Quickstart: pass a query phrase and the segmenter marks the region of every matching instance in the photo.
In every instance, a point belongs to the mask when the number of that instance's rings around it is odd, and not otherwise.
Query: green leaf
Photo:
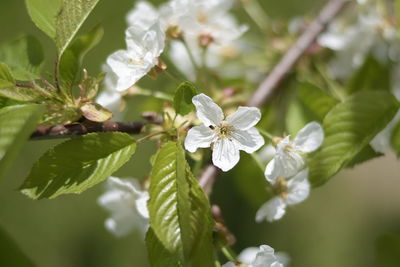
[[[398,157],[400,157],[400,120],[394,127],[392,131],[391,139],[391,143],[393,148],[397,154]]]
[[[62,5],[61,9],[56,18],[56,33],[55,40],[58,51],[59,56],[61,56],[69,45],[81,26],[99,1],[100,0],[62,0]]]
[[[56,35],[56,17],[60,10],[62,0],[26,0],[25,2],[29,14],[32,20],[37,27],[45,33],[52,39],[55,39]]]
[[[80,193],[101,182],[107,178],[129,160],[134,153],[136,148],[136,143],[128,134],[115,132],[107,133],[92,133],[69,140],[47,151],[34,165],[29,175],[21,187],[23,193],[34,199],[49,198],[54,198],[63,194]]]
[[[30,80],[39,78],[44,64],[44,55],[43,50],[40,43],[35,37],[28,35],[22,36],[14,40],[4,43],[0,47],[0,61],[5,62],[10,68],[13,74],[13,77],[18,80]]]
[[[0,96],[23,102],[28,101],[35,101],[43,97],[39,93],[31,88],[17,87],[14,79],[11,74],[10,70],[6,64],[0,62]]]
[[[150,197],[148,204],[150,219],[150,224],[155,235],[160,243],[156,246],[152,243],[147,243],[149,250],[160,245],[170,254],[174,257],[173,261],[169,256],[165,260],[167,262],[172,262],[177,261],[183,266],[213,266],[214,258],[214,254],[212,242],[212,232],[214,224],[210,212],[210,208],[208,200],[198,183],[191,173],[185,158],[185,153],[179,142],[169,142],[160,149],[155,160],[151,176],[151,184],[149,189]],[[153,266],[163,266],[164,262],[163,258],[152,259],[160,263]],[[149,255],[162,255],[163,253],[152,251]],[[151,241],[156,242],[153,237]]]
[[[112,112],[109,110],[103,107],[99,104],[90,102],[91,103],[86,103],[79,109],[81,110],[84,117],[89,120],[99,122],[103,122],[109,120],[112,116]]]
[[[311,156],[309,164],[310,172],[310,181],[315,186],[321,185],[326,182],[341,169],[347,165],[359,152],[366,147],[377,133],[381,131],[394,116],[399,106],[399,104],[392,94],[384,91],[360,91],[335,107],[327,114],[323,122],[323,126],[325,133],[325,139],[320,149]]]
[[[16,101],[8,98],[2,97],[0,95],[0,109],[8,106],[17,105],[23,104],[22,102]]]
[[[36,126],[43,112],[43,106],[31,104],[29,105],[18,105],[7,107],[0,109],[0,178],[8,168]]]
[[[321,121],[322,121],[326,114],[334,107],[340,102],[328,93],[317,86],[311,83],[307,82],[299,83],[298,91],[298,95],[300,99],[307,108]]]
[[[346,166],[346,168],[352,168],[358,165],[367,161],[384,155],[384,154],[377,152],[369,145],[368,145],[353,158]]]
[[[150,227],[147,232],[146,235],[146,242],[148,254],[149,261],[152,267],[174,267],[181,266],[177,257],[166,249],[158,238],[155,234],[152,228]]]
[[[26,255],[9,235],[9,234],[0,227],[0,250],[2,254],[0,258],[0,266],[9,267],[34,267],[36,266]]]
[[[383,64],[376,60],[373,55],[369,55],[365,60],[365,62],[349,80],[348,84],[346,85],[346,89],[349,95],[362,90],[384,90],[389,91],[391,87],[391,69],[389,63]]]
[[[183,115],[185,115],[194,110],[194,106],[192,102],[192,98],[197,94],[195,86],[189,82],[182,82],[178,87],[174,96],[174,108],[177,113]]]
[[[62,56],[60,62],[60,74],[64,82],[66,82],[70,84],[74,84],[79,73],[82,62],[85,55],[94,47],[99,43],[103,36],[104,32],[103,27],[97,26],[86,34],[80,36],[79,38],[75,39]]]

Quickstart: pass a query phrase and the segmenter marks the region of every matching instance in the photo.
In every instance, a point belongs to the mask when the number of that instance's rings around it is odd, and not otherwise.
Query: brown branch
[[[289,72],[290,72],[301,57],[310,47],[325,28],[349,1],[341,0],[330,0],[323,8],[316,19],[315,19],[297,41],[285,54],[279,62],[260,85],[248,102],[248,105],[253,106],[260,106],[269,99],[274,91],[281,83]]]
[[[29,139],[34,140],[55,139],[60,138],[68,138],[95,132],[122,132],[130,134],[140,134],[144,126],[148,124],[158,124],[161,122],[155,121],[129,122],[113,122],[109,121],[101,123],[97,122],[86,121],[82,123],[68,124],[64,125],[42,126],[37,127]]]
[[[250,106],[254,106],[259,107],[267,101],[292,69],[301,57],[313,44],[318,36],[322,33],[325,28],[343,8],[348,1],[342,0],[330,0],[322,9],[317,17],[304,32],[297,41],[286,53],[261,84],[247,103]],[[220,171],[214,165],[210,164],[205,167],[205,170],[202,174],[199,179],[200,184],[208,195],[211,193],[213,185]]]

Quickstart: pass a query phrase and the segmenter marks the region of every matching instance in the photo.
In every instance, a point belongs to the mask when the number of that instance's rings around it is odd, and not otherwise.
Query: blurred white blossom
[[[202,93],[193,97],[192,101],[196,108],[198,118],[203,124],[199,126],[192,127],[188,133],[184,144],[186,149],[191,152],[195,152],[199,148],[213,147],[212,160],[214,165],[225,171],[232,169],[238,162],[240,158],[240,149],[248,153],[252,153],[259,149],[264,144],[264,140],[256,128],[254,127],[261,118],[261,114],[258,108],[252,107],[246,107],[240,106],[235,113],[230,115],[225,118],[221,108],[210,98]]]
[[[324,138],[324,133],[320,124],[316,122],[311,122],[301,129],[293,141],[290,140],[290,136],[287,136],[278,142],[275,155],[273,159],[268,164],[265,171],[265,175],[267,180],[272,183],[279,177],[290,177],[294,175],[305,166],[304,155],[305,153],[309,153],[314,151],[320,147]]]
[[[310,190],[310,184],[308,180],[308,169],[304,169],[295,175],[286,177],[279,177],[274,180],[271,184],[273,191],[276,195],[261,206],[256,215],[256,221],[259,222],[266,220],[270,222],[275,221],[281,219],[286,212],[286,207],[297,204],[303,201],[308,197]]]
[[[223,265],[223,267],[234,267],[238,266],[257,267],[283,267],[287,266],[289,261],[289,257],[284,253],[275,253],[273,248],[267,245],[262,245],[258,248],[254,247],[247,248],[239,254],[238,259],[242,264],[242,266],[232,262],[229,262]]]
[[[398,52],[399,39],[395,28],[384,16],[381,8],[377,2],[371,1],[359,1],[354,7],[354,11],[346,14],[340,17],[330,24],[327,31],[318,38],[318,43],[322,46],[330,48],[336,52],[336,56],[329,64],[329,71],[333,77],[343,79],[349,77],[353,71],[362,65],[369,52],[380,62],[385,62],[390,59],[393,60]]]
[[[139,24],[128,28],[126,32],[126,38],[127,50],[118,50],[108,57],[107,62],[108,65],[117,76],[117,82],[115,90],[120,91],[124,91],[133,85],[153,68],[158,62],[158,58],[164,49],[165,43],[165,35],[158,22],[157,22],[149,28]]]
[[[149,216],[147,206],[147,202],[149,198],[148,192],[140,190],[140,185],[137,179],[121,179],[114,177],[109,177],[107,181],[107,190],[98,200],[99,205],[109,211],[112,216],[105,221],[105,227],[114,234],[119,237],[129,234],[132,230],[136,229],[143,233],[147,230]]]

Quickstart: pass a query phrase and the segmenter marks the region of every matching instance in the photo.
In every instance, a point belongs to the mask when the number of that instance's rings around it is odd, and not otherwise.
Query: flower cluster
[[[120,102],[121,94],[136,83],[140,79],[147,74],[159,63],[159,57],[168,43],[169,46],[169,55],[176,67],[190,80],[196,80],[196,69],[204,65],[210,68],[215,68],[226,58],[237,54],[234,41],[238,38],[247,30],[247,26],[239,26],[234,17],[228,12],[234,2],[233,0],[215,0],[211,1],[203,0],[198,1],[192,0],[172,0],[156,8],[147,1],[139,1],[133,10],[129,12],[126,19],[129,26],[125,33],[126,49],[116,51],[108,57],[106,65],[104,69],[107,73],[105,84],[105,89],[99,97],[98,102],[108,108],[115,111]]]
[[[319,148],[323,141],[324,135],[321,125],[315,122],[311,122],[301,129],[293,141],[290,141],[290,135],[277,141],[277,146],[275,154],[273,158],[268,164],[265,171],[266,180],[271,184],[275,196],[260,207],[256,215],[256,221],[260,222],[265,219],[270,222],[281,219],[285,213],[287,206],[298,204],[303,201],[309,196],[310,186],[308,179],[308,172],[304,157],[305,153],[309,153],[314,151]]]

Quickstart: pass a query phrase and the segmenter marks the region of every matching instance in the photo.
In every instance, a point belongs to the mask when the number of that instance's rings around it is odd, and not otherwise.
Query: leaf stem
[[[153,137],[159,135],[166,133],[165,131],[160,131],[162,132],[158,132],[148,135],[136,140],[137,143],[140,143]]]
[[[134,92],[134,94],[144,96],[149,96],[162,100],[171,102],[173,101],[173,97],[171,95],[158,91],[154,91],[147,89],[137,87]]]
[[[221,248],[221,250],[224,255],[229,261],[236,262],[237,255],[236,257],[236,255],[230,247],[225,246]]]

